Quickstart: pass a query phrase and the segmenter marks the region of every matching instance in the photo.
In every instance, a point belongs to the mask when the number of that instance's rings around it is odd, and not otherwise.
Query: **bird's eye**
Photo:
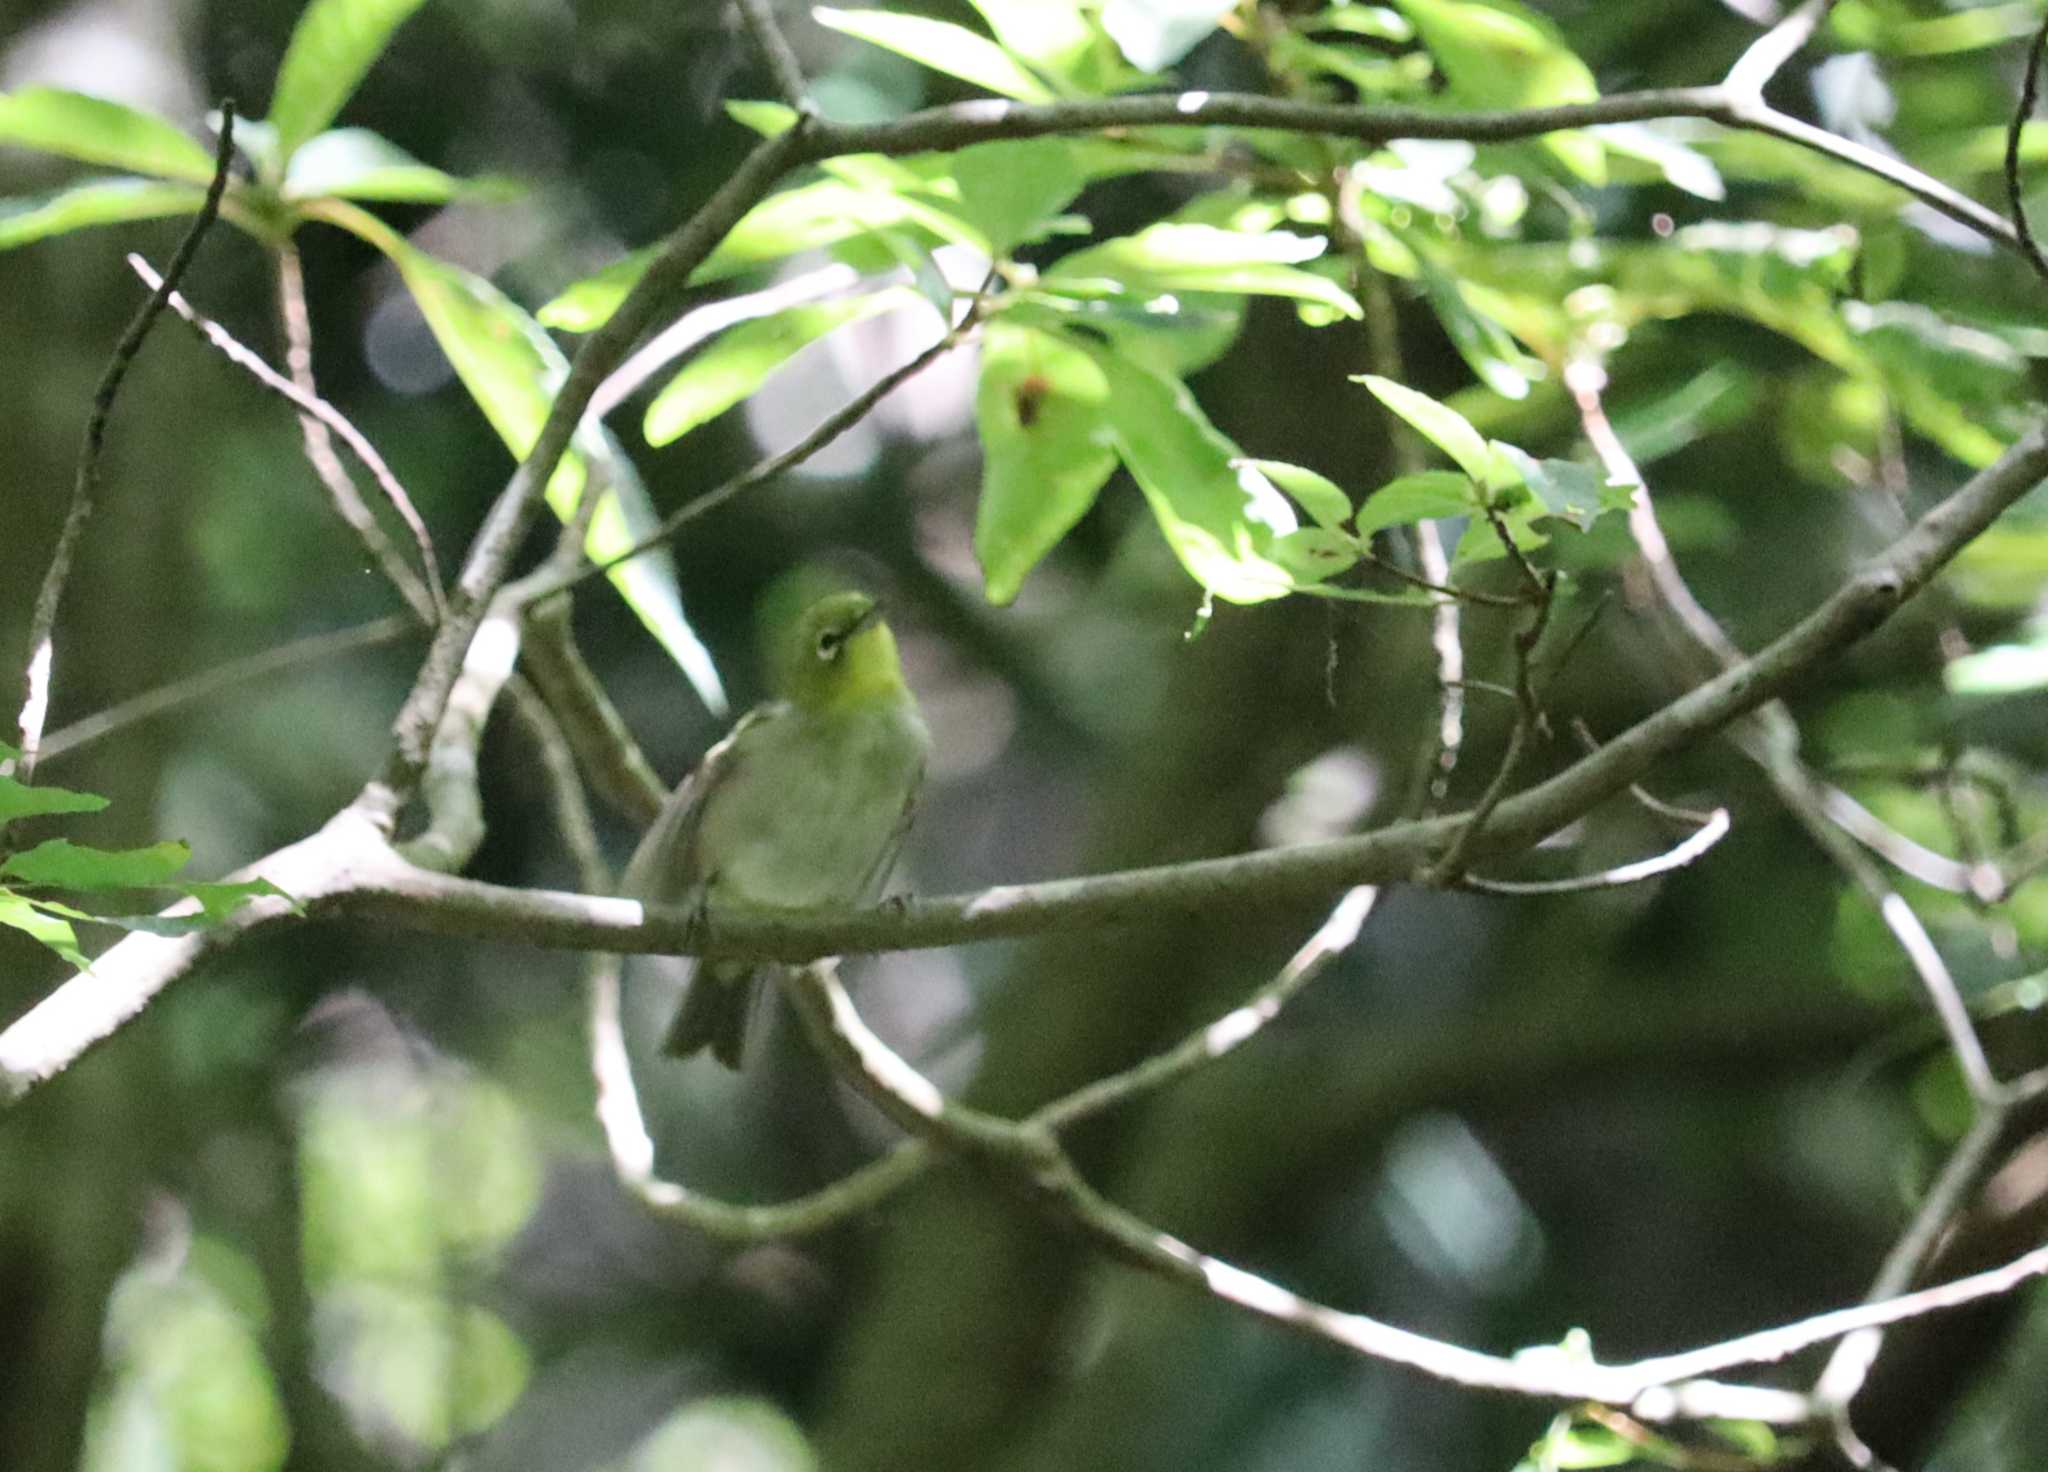
[[[834,630],[826,630],[818,636],[816,648],[817,656],[824,661],[831,661],[837,657],[843,645],[844,636]]]

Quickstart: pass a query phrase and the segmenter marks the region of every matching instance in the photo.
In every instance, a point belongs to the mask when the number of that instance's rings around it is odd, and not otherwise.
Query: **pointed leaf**
[[[644,436],[651,446],[666,445],[753,394],[794,355],[823,336],[852,323],[919,301],[918,294],[907,288],[892,288],[862,296],[797,306],[746,321],[728,330],[681,369],[649,404],[644,423]]]
[[[985,595],[992,604],[1006,604],[1014,599],[1024,578],[1090,508],[1117,461],[1107,441],[1104,409],[1109,383],[1091,356],[1054,335],[997,319],[984,332],[975,416],[985,456],[984,481],[977,508],[974,548],[984,573]]]
[[[959,213],[983,232],[994,254],[1002,255],[1022,243],[1039,238],[1045,224],[1078,194],[1086,180],[1072,149],[1064,139],[1046,138],[1033,140],[997,141],[961,149],[954,157],[951,172],[959,190]]]
[[[1279,230],[1251,233],[1192,223],[1165,223],[1067,255],[1044,273],[1040,281],[1044,288],[1150,294],[1180,290],[1273,295],[1320,303],[1355,319],[1363,314],[1354,298],[1334,282],[1294,266],[1322,255],[1326,241]]]
[[[297,22],[278,70],[268,121],[277,131],[280,160],[288,166],[295,149],[325,128],[340,110],[399,27],[419,7],[423,0],[311,0]]]
[[[204,190],[195,186],[168,183],[146,178],[110,178],[92,180],[37,197],[0,199],[0,249],[7,249],[81,228],[196,212],[204,198]]]
[[[1264,475],[1303,508],[1321,528],[1338,530],[1350,519],[1353,509],[1348,494],[1334,482],[1314,471],[1279,461],[1256,459],[1243,462]]]
[[[1595,100],[1599,94],[1591,70],[1569,47],[1552,21],[1517,0],[1396,0],[1447,79],[1452,98],[1475,107],[1513,110]],[[1604,183],[1604,158],[1600,141],[1582,131],[1548,134],[1544,145],[1583,181],[1596,186]]]
[[[0,141],[88,162],[165,178],[208,184],[214,175],[214,160],[208,150],[163,118],[115,102],[64,89],[29,86],[0,96]]]
[[[1502,464],[1482,435],[1457,411],[1420,392],[1378,375],[1354,375],[1352,381],[1362,383],[1387,407],[1459,465],[1474,482],[1490,490],[1515,483],[1518,477],[1513,468]]]
[[[1102,38],[1076,0],[970,0],[1003,48],[1009,53],[1056,77],[1076,81]]]
[[[56,837],[0,861],[0,874],[26,884],[39,884],[80,891],[141,887],[162,884],[180,872],[190,860],[190,848],[181,842],[169,841],[129,850],[101,850]]]
[[[1610,511],[1627,509],[1633,497],[1632,487],[1610,487],[1603,472],[1574,462],[1554,459],[1537,460],[1516,447],[1497,440],[1492,442],[1494,450],[1516,468],[1528,490],[1533,493],[1546,514],[1567,520],[1582,531],[1588,530],[1599,516]]]
[[[44,945],[81,971],[89,970],[89,963],[77,946],[76,932],[68,921],[46,913],[28,899],[0,886],[0,925],[21,931]]]
[[[1410,525],[1423,520],[1470,516],[1479,509],[1477,495],[1470,479],[1461,473],[1440,470],[1415,473],[1395,479],[1369,495],[1358,513],[1353,527],[1361,540],[1369,539],[1374,533],[1396,526]]]
[[[390,257],[460,379],[515,458],[527,455],[537,439],[568,365],[559,348],[533,318],[482,278],[418,250],[373,215],[332,200],[319,208],[319,215],[357,234]],[[598,562],[616,556],[652,530],[659,520],[631,461],[607,430],[584,426],[546,487],[549,504],[565,521],[572,517],[595,466],[604,500],[592,517],[585,549]],[[727,702],[714,665],[684,614],[673,562],[665,549],[655,549],[619,566],[608,575],[640,620],[674,657],[709,710],[723,715]]]
[[[101,811],[108,805],[108,800],[100,795],[46,786],[29,786],[12,777],[0,775],[0,823],[33,816]]]
[[[517,194],[519,186],[511,180],[491,177],[465,180],[426,165],[375,132],[360,127],[329,130],[306,141],[291,157],[281,192],[287,199],[300,200],[329,196],[389,202],[439,204],[458,199],[506,199]]]
[[[839,179],[825,179],[774,194],[743,216],[710,257],[690,276],[693,285],[716,281],[805,250],[831,245],[868,232],[896,228],[916,228],[931,212],[931,206],[890,193],[855,187]],[[537,316],[543,325],[569,331],[590,331],[605,322],[648,268],[657,248],[648,248],[634,253],[569,288],[541,308]]]
[[[1219,598],[1245,605],[1281,597],[1296,589],[1296,577],[1274,556],[1276,539],[1299,528],[1291,509],[1261,476],[1239,473],[1242,451],[1212,426],[1184,385],[1114,352],[1094,351],[1109,388],[1104,410],[1116,448],[1147,500],[1172,549],[1192,577]]]
[[[1052,91],[996,43],[962,27],[925,17],[871,10],[852,11],[815,6],[811,14],[820,24],[893,51],[931,68],[997,94],[1032,104],[1054,101]]]

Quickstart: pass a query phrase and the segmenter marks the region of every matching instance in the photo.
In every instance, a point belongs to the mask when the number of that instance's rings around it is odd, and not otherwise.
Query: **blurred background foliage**
[[[867,1220],[818,1240],[732,1252],[650,1220],[612,1183],[594,1132],[574,959],[324,922],[259,939],[179,988],[0,1123],[0,1463],[12,1469],[544,1469],[1512,1467],[1547,1430],[1546,1409],[1460,1393],[1336,1353],[1093,1257],[978,1181],[940,1173]],[[1621,892],[1525,901],[1406,889],[1387,896],[1356,947],[1253,1047],[1075,1140],[1093,1180],[1162,1227],[1321,1299],[1493,1349],[1587,1331],[1604,1359],[1661,1351],[1856,1300],[1968,1113],[1890,937],[1724,743],[1665,764],[1662,796],[1735,811],[1734,835],[1698,867]],[[1599,179],[1571,144],[1380,152],[1359,163],[1407,380],[1533,454],[1586,459],[1555,365],[1574,342],[1607,352],[1610,414],[1654,481],[1682,566],[1739,643],[1755,648],[2000,446],[2030,412],[2041,283],[1869,177],[1765,138],[1671,127],[1613,143]],[[763,693],[758,655],[793,568],[822,565],[883,593],[937,738],[938,763],[900,882],[926,892],[1193,857],[1344,831],[1401,812],[1436,716],[1426,614],[1300,597],[1200,616],[1203,599],[1121,473],[1000,609],[972,557],[980,463],[972,354],[954,354],[822,456],[693,524],[673,549],[688,637],[586,589],[578,635],[665,778],[679,776],[723,726],[677,668],[700,639],[739,707]],[[725,178],[753,139],[721,104],[773,92],[734,16],[717,0],[472,0],[422,6],[369,71],[342,116],[455,176],[516,181],[451,203],[382,202],[361,230],[301,229],[320,380],[412,488],[449,569],[512,462],[435,339],[432,255],[536,309],[671,227]],[[53,727],[222,660],[389,612],[395,600],[321,497],[288,414],[185,334],[160,330],[116,411],[101,510],[63,611]],[[1794,703],[1812,759],[1905,833],[1966,857],[2042,825],[2048,504],[2035,496],[1972,547],[1941,585]],[[1268,977],[1317,917],[1275,911],[881,959],[854,972],[876,1026],[937,1078],[988,1109],[1020,1110],[1159,1047]],[[301,668],[51,760],[49,778],[114,800],[78,834],[107,846],[181,837],[209,876],[312,828],[374,769],[418,639]],[[91,385],[138,294],[122,252],[167,256],[181,226],[165,219],[67,235],[0,253],[2,647],[14,651],[63,509]],[[1772,98],[1991,201],[2036,3],[1844,0]],[[0,8],[0,84],[68,86],[162,112],[194,136],[220,96],[264,112],[299,0],[11,0]],[[1247,453],[1312,467],[1356,494],[1403,469],[1356,374],[1377,369],[1358,326],[1313,302],[1255,295],[1179,359],[1209,420]],[[779,1023],[745,1077],[642,1059],[664,1172],[743,1200],[819,1185],[890,1139]],[[620,428],[652,508],[680,505],[796,435],[928,339],[926,308],[846,324],[669,449]],[[1188,85],[1372,99],[1427,83],[1396,11],[1269,6],[1199,40],[1175,68]],[[1955,1355],[1958,1385],[1897,1392],[1927,1466],[1995,1472],[2048,1459],[2048,1320],[2020,1297]],[[1626,534],[1604,520],[1543,554],[1574,575],[1563,621],[1596,619],[1546,700],[1612,734],[1677,692],[1672,664],[1625,585]],[[1549,0],[1540,10],[1605,91],[1713,81],[1756,35],[1757,2]],[[2037,1050],[2048,880],[1991,909],[1908,887],[2001,1048]],[[788,7],[790,36],[832,117],[887,117],[973,89]],[[472,872],[506,884],[574,885],[529,745],[495,725],[484,746],[490,837]],[[222,228],[186,283],[195,302],[279,362],[272,257]],[[1098,178],[1067,209],[1105,240],[1214,200],[1223,176],[1178,167]],[[1664,840],[1647,813],[1611,806],[1528,864],[1561,874],[1637,856]],[[32,942],[0,930],[0,1007],[18,1014],[62,973]],[[1477,690],[1460,800],[1483,786],[1513,712]],[[1318,144],[1223,141],[1225,170],[1318,168]],[[1483,608],[1465,619],[1475,678],[1507,677],[1509,620]],[[0,155],[7,195],[60,189],[77,167],[17,149]],[[643,1032],[669,1002],[653,964],[630,995]],[[1125,85],[1129,63],[1097,48],[1090,86]],[[1019,254],[1045,270],[1077,243],[1055,233]],[[964,3],[915,8],[978,29]]]

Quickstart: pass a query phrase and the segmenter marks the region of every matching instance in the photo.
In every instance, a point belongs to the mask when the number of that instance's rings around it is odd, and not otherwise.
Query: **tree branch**
[[[218,214],[232,167],[235,108],[231,98],[222,102],[214,173],[197,212],[172,257],[165,279],[136,312],[119,339],[95,390],[82,441],[70,503],[33,606],[28,631],[23,703],[18,723],[21,745],[19,758],[0,761],[0,772],[26,782],[32,779],[48,708],[57,614],[84,528],[94,511],[105,437],[113,406],[130,367]]]

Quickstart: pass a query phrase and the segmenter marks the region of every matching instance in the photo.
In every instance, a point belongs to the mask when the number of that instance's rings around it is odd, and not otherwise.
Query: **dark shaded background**
[[[974,1180],[946,1173],[824,1240],[731,1253],[648,1221],[609,1182],[592,1124],[573,959],[326,924],[243,946],[0,1122],[0,1467],[386,1468],[781,1467],[883,1468],[1509,1468],[1550,1414],[1366,1364],[1094,1258]],[[1310,1295],[1500,1350],[1586,1328],[1604,1359],[1674,1349],[1856,1300],[1963,1118],[1960,1096],[1874,923],[1730,748],[1708,746],[1656,774],[1661,795],[1735,810],[1735,833],[1706,863],[1648,887],[1566,901],[1391,893],[1354,950],[1255,1046],[1076,1142],[1093,1181],[1167,1229]],[[688,609],[742,702],[756,697],[756,600],[791,566],[823,558],[884,593],[945,754],[900,881],[928,892],[1244,850],[1311,761],[1369,816],[1397,811],[1434,714],[1426,627],[1408,611],[1228,606],[1190,643],[1197,596],[1121,480],[1009,611],[983,607],[967,544],[978,467],[961,384],[931,380],[896,400],[839,473],[786,479],[697,524],[676,547]],[[734,164],[748,140],[715,106],[768,88],[718,3],[432,3],[407,25],[345,113],[434,163],[530,180],[525,203],[394,218],[530,305],[680,219]],[[394,600],[324,505],[287,415],[182,332],[151,342],[115,415],[101,512],[64,608],[53,726],[220,660],[385,612]],[[853,974],[880,1030],[980,1105],[1016,1111],[1157,1048],[1263,981],[1319,917],[1277,911],[880,961]],[[107,845],[180,835],[214,873],[317,825],[372,769],[418,648],[407,643],[279,678],[52,763],[50,779],[114,799],[85,836]],[[1617,361],[1616,409],[1717,362],[1756,380],[1756,410],[1658,464],[1658,486],[1701,527],[1679,550],[1701,596],[1754,648],[1884,540],[1887,513],[1796,460],[1798,350],[1729,319],[1644,330]],[[138,293],[121,253],[168,254],[177,224],[85,233],[0,256],[0,647],[12,659],[59,518],[91,386]],[[323,387],[373,437],[421,503],[449,563],[511,467],[378,257],[349,237],[304,234]],[[260,114],[295,2],[0,7],[0,76],[94,86],[193,122],[224,93]],[[817,1185],[887,1141],[886,1129],[824,1081],[784,1025],[745,1080],[650,1063],[642,1080],[668,1172],[748,1200]],[[1936,633],[1950,619],[1978,639],[2009,632],[2032,595],[1995,604],[1929,600],[1796,703],[1822,757],[1915,743],[1984,741],[2030,767],[2042,760],[2039,698],[1970,705],[1941,694]],[[1369,487],[1393,473],[1381,431],[1343,375],[1366,368],[1361,342],[1267,301],[1197,392],[1239,443]],[[1713,79],[1755,32],[1713,0],[1550,5],[1608,89]],[[1980,1343],[1938,1467],[2020,1470],[2048,1458],[2048,1326],[2037,1312]],[[581,641],[666,777],[680,774],[718,729],[616,599],[591,592],[579,604]],[[572,885],[529,746],[495,726],[484,749],[491,835],[473,871],[499,883]],[[1660,648],[1624,600],[1607,611],[1549,700],[1611,733],[1672,694]],[[1896,67],[1901,147],[1919,126],[1998,122],[2016,89],[2016,48]],[[1901,231],[1898,295],[2028,315],[2040,299],[2014,266]],[[911,65],[793,21],[807,67],[846,104],[898,110],[946,93]],[[187,293],[277,359],[268,261],[228,229],[208,241]],[[1972,989],[2033,971],[2046,915],[2030,890],[2004,921],[1942,911],[1940,935]],[[741,411],[640,462],[664,506],[717,483],[757,453]],[[806,424],[894,351],[878,336],[765,399],[763,413]],[[1645,853],[1663,832],[1636,808],[1601,812],[1546,874]],[[1148,177],[1098,187],[1080,206],[1108,234],[1172,209],[1185,187]],[[0,1009],[17,1014],[58,979],[48,956],[0,934]],[[1431,319],[1413,315],[1403,344],[1415,383],[1445,393],[1468,381]],[[1590,201],[1602,227],[1626,235],[1671,198],[1616,186]],[[1477,696],[1467,801],[1504,737],[1507,711]],[[1786,191],[1752,190],[1724,212],[1810,224],[1817,208]],[[1918,506],[1961,478],[1933,449],[1906,446]],[[1218,37],[1187,63],[1190,81],[1244,80],[1244,58]],[[1531,448],[1569,454],[1573,425],[1553,406],[1518,428]],[[1505,670],[1503,627],[1469,620],[1475,674]],[[9,193],[57,178],[43,160],[5,156]],[[1613,548],[1581,554],[1591,592],[1616,588]],[[634,1018],[648,1028],[665,995],[643,981]],[[1812,91],[1797,67],[1778,86],[1803,111]]]

